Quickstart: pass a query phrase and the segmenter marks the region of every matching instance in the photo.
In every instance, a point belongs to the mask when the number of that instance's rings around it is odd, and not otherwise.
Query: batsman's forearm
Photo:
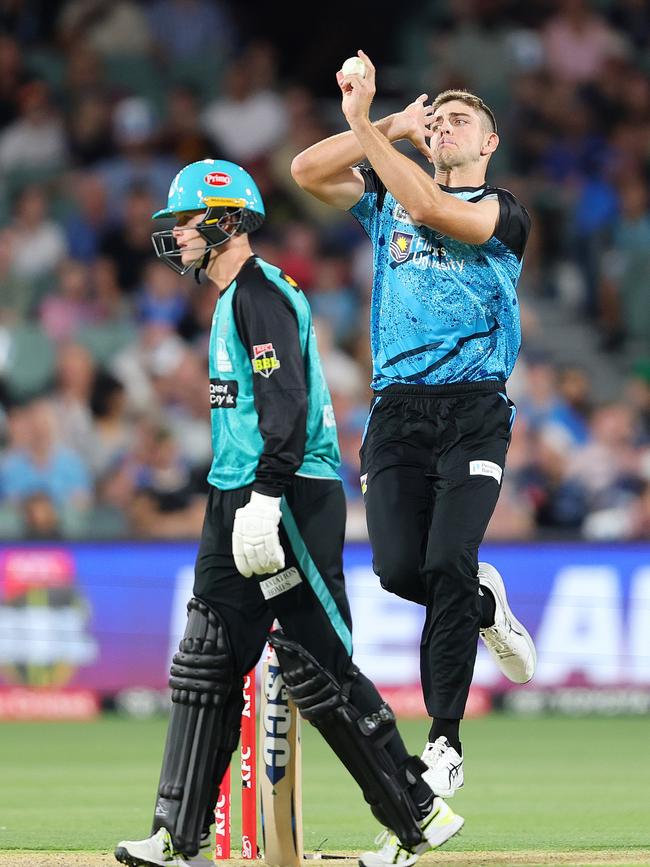
[[[294,159],[291,168],[293,177],[300,183],[300,179],[320,180],[333,176],[365,159],[366,155],[353,131],[347,131],[327,138],[311,146],[297,155]],[[394,122],[394,115],[390,115],[372,124],[382,133],[385,139],[391,142],[399,140],[400,136]]]
[[[410,159],[394,148],[391,143],[381,131],[366,119],[360,119],[351,123],[351,129],[371,165],[387,189],[408,212],[413,219],[417,219],[426,203],[429,210],[444,204],[444,195],[432,178]]]

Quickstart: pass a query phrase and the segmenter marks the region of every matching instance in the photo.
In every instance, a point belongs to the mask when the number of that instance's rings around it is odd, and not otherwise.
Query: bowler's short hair
[[[451,89],[440,93],[435,99],[432,105],[434,112],[441,106],[446,103],[452,101],[460,101],[477,111],[481,117],[486,131],[490,132],[497,133],[497,126],[495,117],[493,112],[487,104],[478,96],[464,89]]]

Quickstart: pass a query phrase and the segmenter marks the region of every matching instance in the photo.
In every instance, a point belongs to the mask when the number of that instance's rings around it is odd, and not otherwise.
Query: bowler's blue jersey
[[[428,227],[415,224],[371,168],[358,167],[365,179],[365,193],[351,210],[373,242],[374,276],[371,307],[371,345],[373,360],[373,389],[378,390],[400,383],[431,385],[488,380],[506,380],[512,371],[521,343],[519,312],[516,289],[530,226],[529,214],[510,192],[485,185],[478,188],[440,188],[446,192],[473,203],[490,197],[499,201],[500,213],[494,234],[485,244],[475,245],[455,240]]]

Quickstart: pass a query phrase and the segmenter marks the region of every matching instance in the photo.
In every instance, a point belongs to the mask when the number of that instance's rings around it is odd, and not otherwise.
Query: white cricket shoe
[[[160,828],[155,834],[141,841],[121,841],[115,849],[114,854],[117,861],[130,867],[186,867],[205,867],[212,862],[211,839],[210,834],[202,835],[199,852],[196,856],[187,856],[174,850],[172,839],[168,829]]]
[[[491,592],[495,600],[495,621],[493,626],[480,630],[480,636],[492,657],[503,674],[512,682],[522,684],[530,681],[534,674],[536,665],[536,651],[531,636],[525,628],[514,616],[508,604],[504,582],[499,572],[489,563],[479,563],[478,570],[479,584]]]
[[[382,847],[376,852],[364,852],[359,859],[359,867],[387,867],[387,865],[400,865],[400,867],[408,867],[416,862],[422,854],[440,847],[460,830],[464,823],[463,817],[455,814],[447,804],[440,797],[435,797],[433,803],[431,811],[420,824],[425,839],[413,849],[409,849],[401,845],[397,837],[388,830],[381,832],[374,842]]]
[[[446,737],[440,736],[433,743],[428,742],[422,754],[422,759],[428,767],[427,771],[422,774],[423,778],[435,794],[445,798],[453,797],[456,791],[464,785],[463,758],[450,744]]]

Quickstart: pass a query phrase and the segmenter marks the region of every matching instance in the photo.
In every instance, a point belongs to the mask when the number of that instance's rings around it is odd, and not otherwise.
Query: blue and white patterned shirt
[[[451,188],[440,185],[442,190],[471,203],[493,198],[499,201],[499,217],[493,236],[484,244],[471,244],[455,240],[429,227],[415,224],[405,209],[393,197],[372,168],[358,167],[364,177],[365,193],[350,210],[371,239],[373,246],[374,274],[371,307],[371,345],[373,361],[373,387],[376,392],[395,384],[441,385],[450,383],[508,379],[516,360],[521,340],[516,288],[530,226],[529,213],[509,191],[488,186]]]

